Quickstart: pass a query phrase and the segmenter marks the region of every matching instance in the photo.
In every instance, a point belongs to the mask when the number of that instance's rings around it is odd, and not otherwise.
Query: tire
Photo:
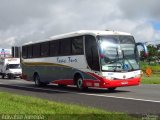
[[[111,92],[115,91],[116,87],[111,87],[113,88],[109,88],[107,89]]]
[[[41,87],[42,85],[41,81],[40,83],[40,78],[38,74],[35,74],[34,77],[35,86],[37,87]]]
[[[38,87],[43,87],[47,85],[48,84],[50,83],[44,83],[40,81],[40,78],[38,74],[35,74],[34,77],[35,86]]]
[[[84,87],[83,82],[83,78],[79,76],[78,76],[76,80],[76,85],[79,91],[80,90],[81,91],[89,89],[87,88],[89,87]]]

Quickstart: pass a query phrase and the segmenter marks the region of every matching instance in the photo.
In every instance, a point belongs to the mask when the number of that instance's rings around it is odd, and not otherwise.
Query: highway
[[[71,86],[63,88],[61,88],[56,85],[52,85],[52,84],[45,87],[35,87],[33,82],[29,82],[21,79],[0,79],[0,91],[5,91],[22,95],[32,96],[46,99],[71,104],[76,104],[84,106],[93,107],[103,109],[108,111],[123,112],[130,114],[159,114],[160,116],[160,85],[142,85],[138,86],[128,87],[117,88],[114,92],[110,92],[105,89],[94,89],[92,88],[84,92],[82,92],[78,91],[76,87]]]

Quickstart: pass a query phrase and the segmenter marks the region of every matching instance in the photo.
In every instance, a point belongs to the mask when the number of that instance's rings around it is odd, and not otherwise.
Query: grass
[[[144,84],[160,84],[160,74],[151,74],[151,76],[149,77],[144,74],[142,77],[142,79],[141,83]]]
[[[158,64],[154,63],[150,64],[147,62],[143,62],[141,61],[140,65],[141,63],[141,69],[143,70],[144,74],[142,77],[142,79],[141,83],[144,84],[160,84],[160,64]],[[152,71],[152,73],[150,77],[148,77],[145,73],[147,68],[150,68]]]
[[[16,114],[17,115],[16,117],[23,118],[24,118],[24,115],[28,115],[28,117],[36,117],[33,115],[37,115],[41,116],[41,119],[47,119],[60,120],[58,119],[65,120],[79,120],[83,119],[90,120],[111,120],[109,119],[127,120],[138,119],[128,116],[127,114],[114,112],[108,112],[103,110],[87,107],[80,106],[76,105],[67,104],[55,102],[41,99],[27,96],[16,95],[9,93],[4,92],[0,92],[0,114],[2,115],[2,119],[6,118],[7,117],[15,117],[15,115]]]

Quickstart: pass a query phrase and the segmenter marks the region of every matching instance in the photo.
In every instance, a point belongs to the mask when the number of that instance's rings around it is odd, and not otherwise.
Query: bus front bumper
[[[133,86],[139,85],[140,83],[141,78],[131,78],[133,79],[129,79],[117,80],[119,79],[114,80],[110,80],[104,79],[103,82],[102,82],[100,87],[103,88],[109,88],[118,87]]]
[[[114,80],[110,80],[106,79],[102,78],[104,79],[97,81],[99,80],[85,80],[84,82],[84,86],[87,87],[91,87],[102,88],[106,88],[121,87],[132,86],[136,86],[140,84],[140,82],[141,78],[137,78],[127,79],[120,80],[118,79]]]

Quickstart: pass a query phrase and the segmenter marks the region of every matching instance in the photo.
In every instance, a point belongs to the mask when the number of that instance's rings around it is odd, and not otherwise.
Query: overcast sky
[[[142,42],[149,41],[156,41],[160,40],[160,13],[159,15],[160,9],[160,0],[0,0],[0,48],[9,48],[14,45],[20,45],[26,42],[44,39],[54,35],[75,31],[80,30],[88,29],[101,30],[105,30],[105,29],[122,31],[131,33],[135,38],[137,42],[142,41]]]

